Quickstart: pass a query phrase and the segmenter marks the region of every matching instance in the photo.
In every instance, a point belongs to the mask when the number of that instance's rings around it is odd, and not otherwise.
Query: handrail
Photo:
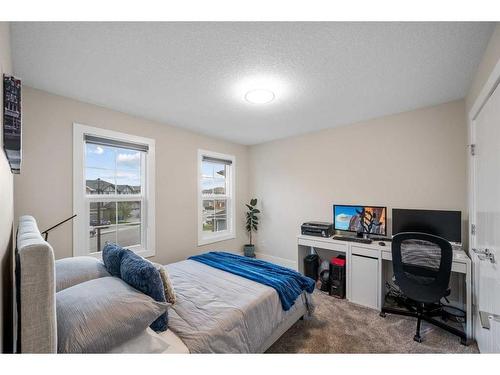
[[[77,214],[74,214],[74,215],[64,220],[49,228],[42,232],[40,233],[43,235],[45,235],[45,241],[49,240],[48,239],[48,232],[52,230],[70,220],[77,216]]]

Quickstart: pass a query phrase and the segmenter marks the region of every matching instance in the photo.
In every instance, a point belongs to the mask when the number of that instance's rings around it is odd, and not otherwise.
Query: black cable
[[[407,298],[397,287],[393,285],[388,282],[385,282],[385,286],[387,291],[384,298],[385,302],[391,303],[397,303],[398,305],[403,304],[406,302]]]

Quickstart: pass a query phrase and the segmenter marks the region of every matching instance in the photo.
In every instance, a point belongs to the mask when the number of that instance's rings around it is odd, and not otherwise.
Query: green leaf
[[[253,210],[253,207],[247,204],[245,204],[249,210]]]
[[[257,200],[258,199],[255,198],[251,199],[250,204],[251,206],[255,206],[257,204]]]
[[[255,210],[254,208],[253,213],[260,213],[260,210],[256,209]]]

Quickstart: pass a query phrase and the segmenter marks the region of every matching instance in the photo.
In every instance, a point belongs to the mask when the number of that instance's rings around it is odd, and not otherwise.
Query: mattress
[[[177,301],[169,311],[169,329],[179,337],[191,353],[255,353],[264,351],[269,344],[269,339],[275,336],[284,327],[289,328],[288,320],[295,320],[306,313],[307,293],[300,295],[290,310],[283,311],[277,292],[272,288],[192,260],[186,260],[164,266],[166,267],[175,290]]]

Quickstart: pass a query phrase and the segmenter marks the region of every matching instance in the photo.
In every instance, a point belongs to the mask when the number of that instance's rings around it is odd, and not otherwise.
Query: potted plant
[[[244,255],[248,257],[255,257],[255,246],[252,242],[252,232],[258,230],[258,218],[257,214],[261,212],[255,207],[257,204],[257,198],[251,199],[249,204],[246,204],[248,210],[246,214],[246,229],[249,234],[249,244],[244,244]]]

